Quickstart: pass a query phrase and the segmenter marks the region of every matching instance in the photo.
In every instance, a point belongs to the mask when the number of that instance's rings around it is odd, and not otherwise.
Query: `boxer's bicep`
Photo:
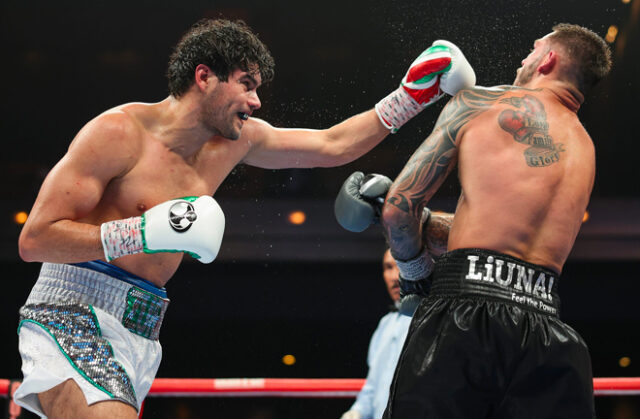
[[[413,215],[416,219],[420,219],[423,209],[453,168],[457,160],[457,152],[456,143],[457,131],[453,128],[458,102],[452,99],[442,111],[436,123],[434,130],[416,150],[410,158],[392,185],[386,200],[390,204],[409,214]]]
[[[424,246],[422,242],[422,222],[423,210],[429,201],[455,166],[458,156],[455,140],[456,136],[448,127],[449,121],[447,108],[451,105],[447,105],[441,114],[434,130],[431,134],[416,150],[392,185],[387,195],[385,205],[383,209],[383,226],[385,234],[393,255],[398,259],[406,260],[413,259]]]
[[[74,220],[84,217],[92,211],[100,201],[107,185],[111,180],[123,174],[131,167],[134,160],[136,140],[131,138],[126,128],[121,127],[121,122],[112,120],[118,118],[107,118],[111,121],[93,121],[80,131],[70,146],[68,151],[47,176],[41,188],[29,218],[27,227],[45,228],[49,224],[62,220]]]
[[[278,128],[270,127],[252,131],[251,136],[248,140],[251,144],[251,149],[242,161],[247,164],[258,167],[270,169],[293,168],[307,168],[320,166],[326,152],[323,148],[327,145],[322,141],[321,130]]]
[[[400,174],[394,182],[387,197],[387,202],[419,219],[425,206],[444,181],[449,173],[454,169],[458,159],[458,148],[466,125],[478,115],[486,110],[498,99],[504,94],[504,90],[493,90],[481,88],[474,88],[460,91],[449,101],[442,111],[430,136],[422,143],[411,157]]]
[[[71,157],[67,156],[57,164],[47,177],[41,189],[31,214],[30,219],[38,217],[47,222],[53,222],[64,219],[74,220],[86,216],[99,202],[108,181],[96,173],[89,172],[90,168],[71,161]]]
[[[394,182],[386,198],[386,202],[419,219],[425,206],[455,166],[458,154],[457,149],[447,130],[438,126],[428,138],[418,147]]]

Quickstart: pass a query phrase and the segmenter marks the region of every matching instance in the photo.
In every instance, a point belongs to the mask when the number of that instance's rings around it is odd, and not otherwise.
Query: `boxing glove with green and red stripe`
[[[376,104],[375,109],[382,123],[394,133],[409,120],[425,108],[439,99],[446,93],[452,95],[456,94],[459,90],[475,86],[475,74],[472,68],[458,47],[448,41],[438,40],[420,55],[411,65],[398,88],[393,92]]]

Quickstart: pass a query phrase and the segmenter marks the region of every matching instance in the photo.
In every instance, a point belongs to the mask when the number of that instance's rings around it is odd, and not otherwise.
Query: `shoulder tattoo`
[[[560,153],[565,151],[562,143],[556,145],[548,132],[549,128],[545,110],[541,101],[531,95],[526,94],[521,97],[509,97],[499,101],[517,109],[506,109],[498,116],[498,122],[501,128],[511,134],[516,142],[529,146],[524,152],[525,162],[532,167],[544,167],[560,161]]]

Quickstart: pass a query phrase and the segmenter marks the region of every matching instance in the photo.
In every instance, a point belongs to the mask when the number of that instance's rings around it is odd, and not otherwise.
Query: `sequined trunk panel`
[[[163,317],[168,305],[168,301],[152,294],[139,289],[133,286],[127,293],[127,307],[123,316],[122,323],[129,331],[151,340],[158,340]]]
[[[20,326],[25,322],[32,322],[38,324],[54,337],[61,350],[77,371],[95,386],[109,394],[112,398],[122,400],[138,409],[134,387],[126,371],[115,358],[111,344],[101,334],[100,328],[96,317],[90,306],[81,304],[27,304],[20,309]]]

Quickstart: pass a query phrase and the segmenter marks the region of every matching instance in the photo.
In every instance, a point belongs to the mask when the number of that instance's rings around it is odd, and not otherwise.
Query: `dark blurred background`
[[[581,24],[608,38],[615,56],[612,73],[588,98],[579,113],[597,148],[598,172],[588,216],[561,279],[562,318],[580,332],[590,346],[595,376],[640,376],[639,296],[640,224],[640,130],[637,122],[640,66],[640,0],[437,1],[393,0],[300,2],[288,1],[120,1],[101,2],[4,0],[0,4],[0,128],[3,151],[0,155],[0,268],[2,272],[0,378],[21,378],[17,346],[17,311],[35,280],[39,266],[18,260],[16,213],[29,211],[47,171],[61,158],[74,135],[89,119],[116,105],[132,101],[157,102],[166,97],[165,65],[173,46],[192,23],[204,17],[244,19],[269,47],[276,61],[276,80],[260,89],[263,108],[255,115],[277,126],[323,128],[369,108],[396,87],[412,60],[436,39],[445,38],[459,45],[474,67],[479,85],[510,84],[534,40],[551,31],[551,25],[562,22]],[[332,213],[333,199],[343,180],[355,169],[395,176],[413,151],[429,133],[444,101],[423,113],[358,161],[339,168],[274,171],[238,166],[215,195],[227,215],[227,229],[219,259],[209,266],[188,260],[167,287],[172,301],[161,335],[165,355],[157,377],[291,377],[336,378],[365,377],[368,340],[390,301],[382,283],[380,263],[384,245],[379,228],[359,235],[342,231]],[[353,403],[351,399],[152,399],[147,400],[144,418],[336,418]],[[596,402],[599,418],[640,418],[640,397],[599,397]],[[453,175],[439,192],[432,207],[452,211],[460,188]],[[304,211],[305,222],[297,225],[288,222],[291,211]],[[292,366],[281,362],[285,353],[296,356]]]

